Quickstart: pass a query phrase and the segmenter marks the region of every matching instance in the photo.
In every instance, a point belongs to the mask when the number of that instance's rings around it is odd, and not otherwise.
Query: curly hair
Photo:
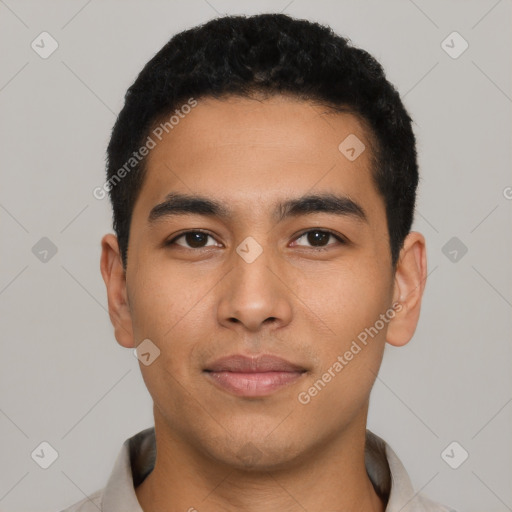
[[[295,19],[283,14],[262,14],[253,16],[224,16],[179,33],[170,39],[147,63],[127,91],[124,105],[115,122],[107,150],[107,183],[111,184],[108,190],[113,209],[113,226],[118,239],[123,265],[126,269],[131,215],[145,176],[145,159],[141,159],[114,187],[112,179],[147,137],[155,123],[171,113],[190,98],[235,96],[250,97],[256,94],[273,95],[284,94],[323,105],[331,109],[356,114],[369,133],[371,144],[372,177],[377,190],[384,200],[389,235],[392,266],[396,268],[399,254],[413,221],[417,185],[419,181],[415,140],[410,118],[395,88],[386,78],[382,66],[367,52],[353,46],[350,40],[334,33],[331,28],[310,21]]]

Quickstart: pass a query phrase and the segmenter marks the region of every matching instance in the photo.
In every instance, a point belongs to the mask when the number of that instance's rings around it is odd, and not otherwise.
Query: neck
[[[171,512],[182,511],[215,512],[220,510],[228,512],[294,512],[335,510],[384,512],[384,504],[377,495],[367,474],[364,461],[366,415],[358,423],[344,430],[337,439],[331,439],[327,446],[314,449],[314,455],[309,455],[285,468],[267,470],[263,468],[257,471],[240,470],[213,459],[200,450],[194,448],[168,431],[161,417],[155,414],[155,427],[157,454],[154,469],[135,490],[139,503],[145,512]]]

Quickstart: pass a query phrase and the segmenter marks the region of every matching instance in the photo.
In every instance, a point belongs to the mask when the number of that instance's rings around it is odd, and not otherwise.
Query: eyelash
[[[312,232],[316,232],[325,233],[333,236],[340,244],[345,245],[348,243],[342,236],[330,230],[326,229],[309,229],[299,234],[294,240],[300,239],[305,235]],[[209,232],[199,229],[182,232],[178,235],[164,244],[166,246],[172,246],[176,241],[190,233],[202,233],[211,237],[211,238],[215,238]],[[331,243],[327,246],[321,247],[315,247],[313,246],[307,247],[319,252],[329,250]],[[189,247],[179,246],[182,248],[188,250],[196,250],[207,249],[208,247],[193,248]]]

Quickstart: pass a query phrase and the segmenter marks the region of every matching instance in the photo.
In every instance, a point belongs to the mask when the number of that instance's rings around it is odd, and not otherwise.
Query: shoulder
[[[415,492],[409,476],[404,466],[389,444],[367,429],[365,452],[365,462],[368,474],[378,494],[387,497],[387,503],[386,512],[458,512],[453,509],[436,502],[419,492]]]
[[[100,489],[89,496],[79,501],[67,508],[59,512],[97,512],[98,510],[102,510],[101,506],[104,490],[105,489]]]
[[[445,506],[430,499],[420,493],[416,496],[416,500],[420,508],[421,512],[457,512],[455,509]]]

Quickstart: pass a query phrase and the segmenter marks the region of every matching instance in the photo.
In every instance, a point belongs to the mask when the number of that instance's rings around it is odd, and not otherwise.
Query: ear
[[[103,237],[101,242],[102,250],[100,265],[101,273],[107,289],[109,315],[115,331],[115,337],[120,345],[127,348],[135,347],[133,335],[131,314],[127,296],[126,281],[126,274],[123,266],[117,238],[114,234],[108,234]]]
[[[427,274],[426,249],[425,240],[422,234],[417,232],[410,232],[405,239],[399,258],[395,274],[395,282],[393,294],[393,302],[396,315],[389,322],[386,339],[389,344],[396,346],[402,346],[408,343],[414,334],[419,318],[422,297],[425,286]]]

